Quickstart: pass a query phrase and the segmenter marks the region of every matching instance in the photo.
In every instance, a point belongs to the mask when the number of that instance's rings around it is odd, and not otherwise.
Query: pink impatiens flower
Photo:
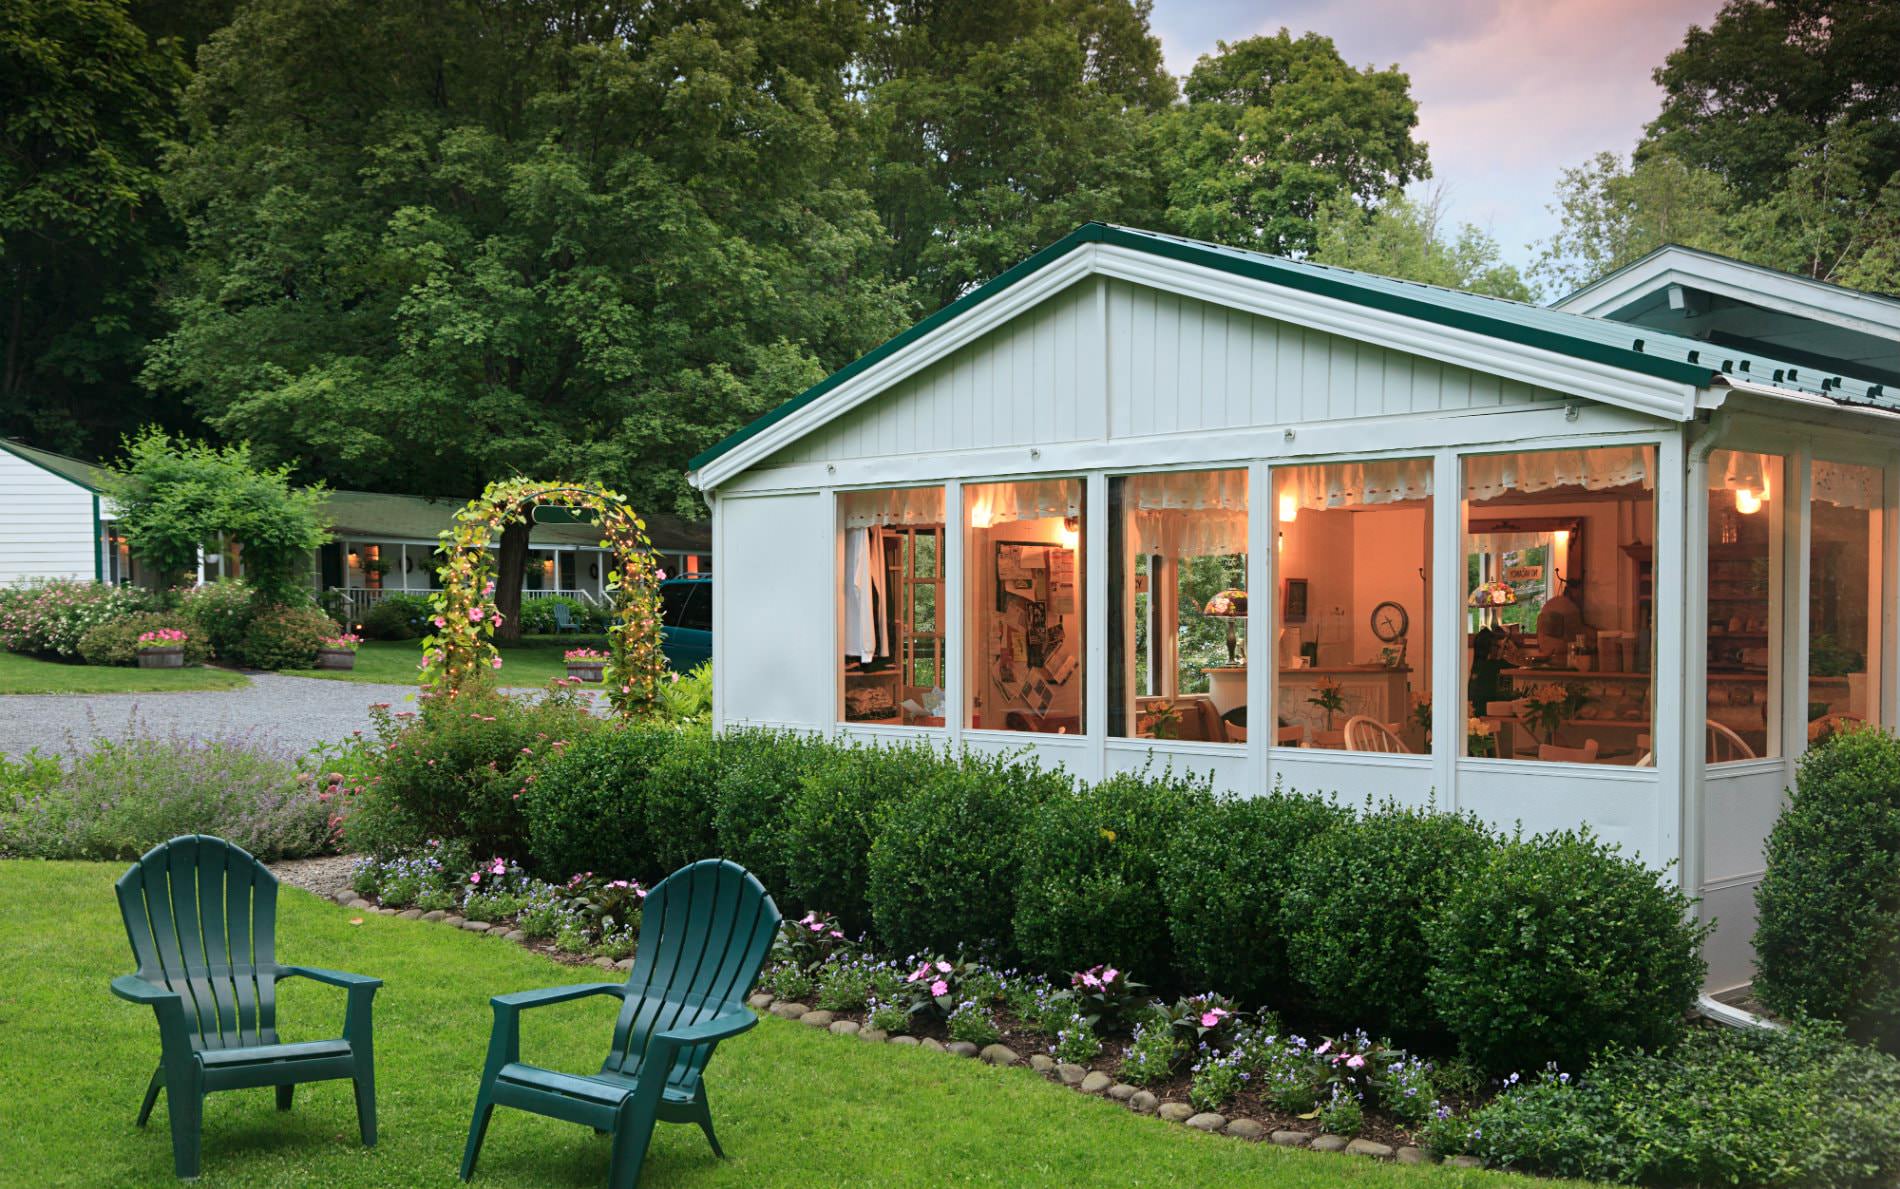
[[[1356,1070],[1363,1068],[1366,1063],[1365,1058],[1361,1055],[1356,1054],[1347,1059],[1346,1064],[1348,1068]]]
[[[937,970],[942,973],[946,974],[951,972],[953,968],[948,961],[938,960],[935,965]]]
[[[479,884],[481,881],[481,874],[478,872],[470,872],[469,881],[472,884]]]
[[[931,995],[939,997],[947,995],[949,988],[946,981],[939,979],[932,983],[930,989]]]
[[[1224,1013],[1216,1010],[1204,1013],[1200,1018],[1200,1022],[1203,1027],[1210,1028],[1217,1026],[1220,1022]]]

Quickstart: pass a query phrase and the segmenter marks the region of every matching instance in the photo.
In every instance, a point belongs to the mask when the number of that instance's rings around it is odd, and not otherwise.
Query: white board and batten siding
[[[1549,390],[1117,279],[1093,278],[1080,282],[805,436],[725,486],[726,491],[784,488],[811,465],[1040,446],[1116,442],[1400,417],[1477,413],[1560,403],[1566,398]],[[907,464],[908,483],[946,477],[914,463]]]
[[[6,450],[0,449],[0,564],[0,586],[53,578],[95,579],[98,571],[98,543],[93,492]]]

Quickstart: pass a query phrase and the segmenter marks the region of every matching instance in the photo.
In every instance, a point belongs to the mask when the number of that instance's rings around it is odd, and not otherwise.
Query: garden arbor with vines
[[[457,514],[454,526],[442,534],[440,577],[443,588],[434,595],[433,633],[423,640],[424,684],[433,692],[452,693],[491,681],[504,662],[492,640],[504,617],[495,602],[496,586],[489,546],[510,523],[531,520],[535,507],[550,506],[593,513],[602,533],[601,547],[610,551],[614,560],[606,580],[615,606],[609,633],[611,659],[603,672],[610,702],[618,715],[631,715],[651,706],[664,673],[657,583],[662,576],[643,522],[621,496],[607,489],[565,483],[517,479],[494,482]]]

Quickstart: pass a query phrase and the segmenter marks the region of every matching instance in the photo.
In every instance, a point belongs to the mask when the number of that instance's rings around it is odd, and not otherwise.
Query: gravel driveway
[[[134,717],[156,734],[178,733],[194,737],[247,732],[302,750],[321,742],[343,739],[353,730],[370,730],[369,705],[380,702],[413,707],[414,686],[357,683],[269,674],[253,674],[249,687],[232,690],[96,695],[8,695],[0,698],[0,754],[19,753],[35,747],[48,752],[64,751],[70,742],[83,743],[100,736],[121,737]]]

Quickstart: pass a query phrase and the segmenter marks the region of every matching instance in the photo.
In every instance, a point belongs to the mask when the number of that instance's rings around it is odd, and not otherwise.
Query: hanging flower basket
[[[609,654],[602,651],[582,648],[569,650],[564,654],[567,676],[572,679],[588,683],[601,683],[604,679],[604,669],[610,658]]]

